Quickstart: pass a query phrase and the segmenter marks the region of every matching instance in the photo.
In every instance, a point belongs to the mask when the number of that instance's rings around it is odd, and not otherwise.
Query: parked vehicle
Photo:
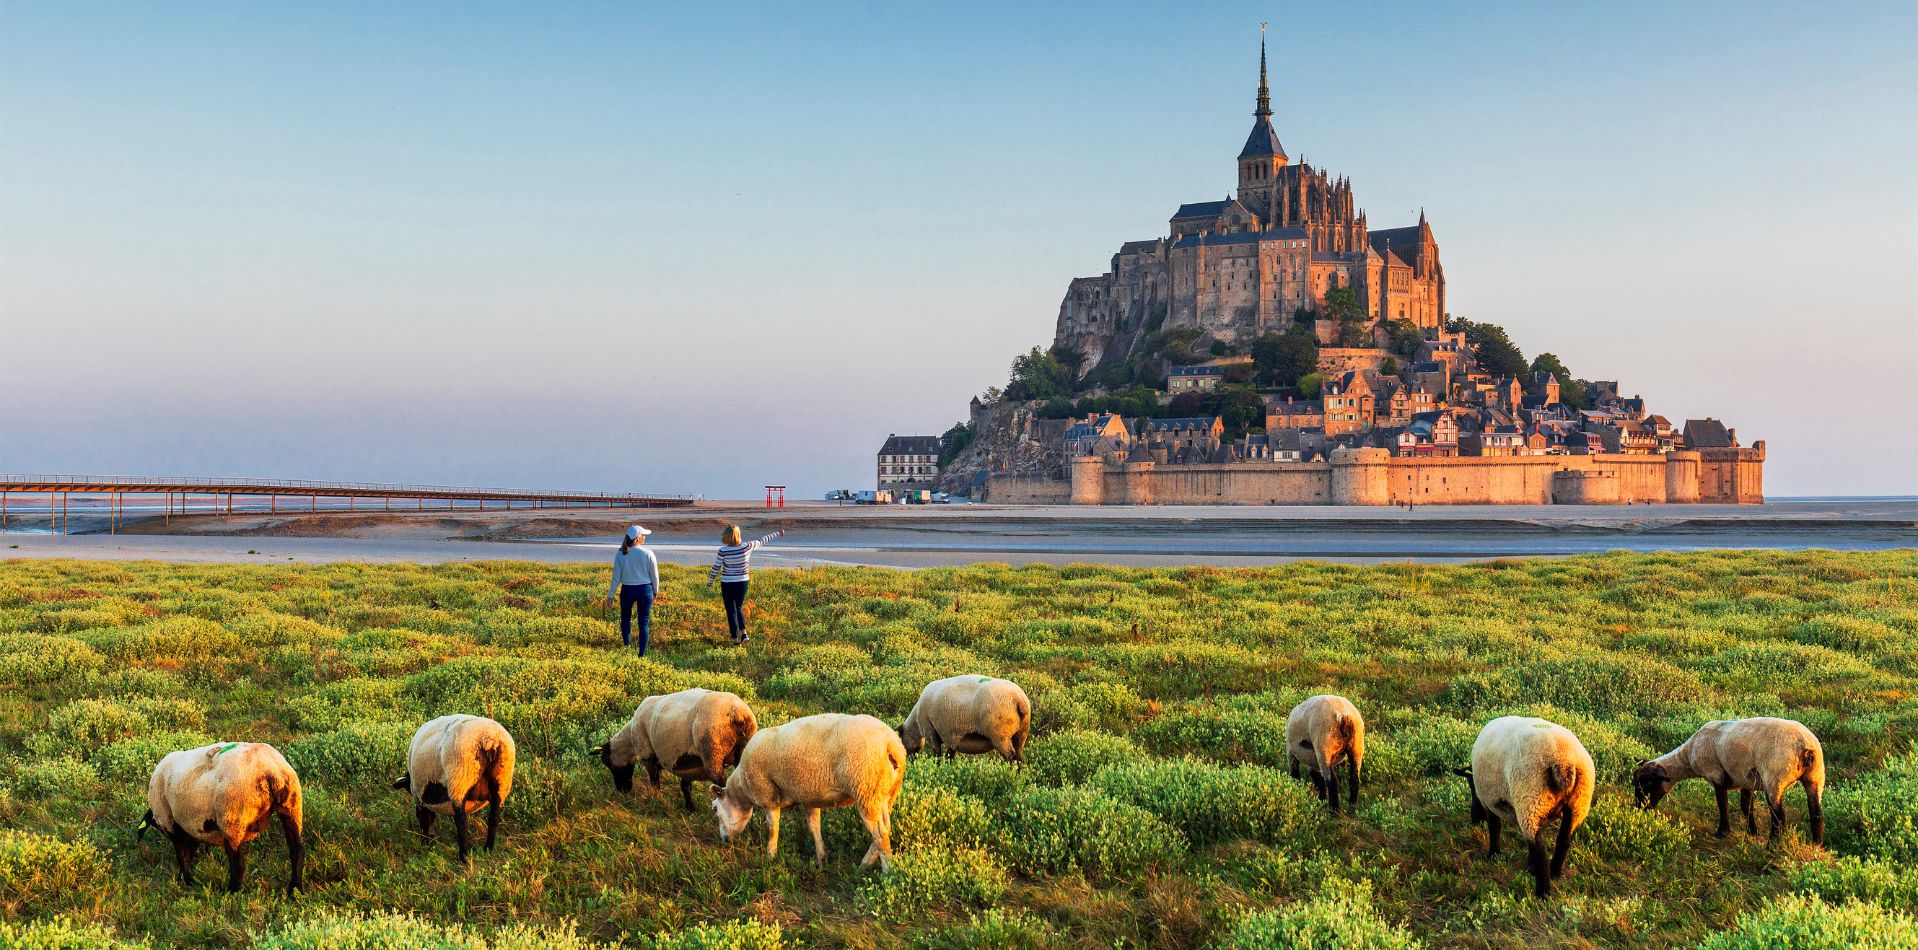
[[[851,490],[845,489],[835,489],[825,493],[824,500],[835,502],[842,502],[855,500],[855,495]]]
[[[860,504],[891,504],[894,500],[893,494],[888,490],[863,490],[856,493],[854,500]]]

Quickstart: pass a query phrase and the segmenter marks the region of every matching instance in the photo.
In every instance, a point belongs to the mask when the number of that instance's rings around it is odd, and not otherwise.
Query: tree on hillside
[[[1532,362],[1530,368],[1533,373],[1549,373],[1558,379],[1560,394],[1560,401],[1569,408],[1576,410],[1589,409],[1589,401],[1584,380],[1574,378],[1558,357],[1549,352],[1539,354]],[[1526,393],[1536,395],[1537,388],[1528,376],[1525,385]]]
[[[1322,388],[1322,377],[1317,371],[1300,377],[1297,384],[1301,396],[1306,399],[1316,399],[1320,397]]]
[[[1052,354],[1042,351],[1036,345],[1027,353],[1015,358],[1011,366],[1009,382],[1005,392],[1007,398],[1017,401],[1045,401],[1070,395],[1072,387],[1072,375],[1070,369]]]
[[[1498,325],[1474,322],[1463,318],[1454,318],[1448,325],[1448,330],[1464,333],[1467,341],[1473,348],[1474,356],[1481,369],[1495,377],[1505,376],[1518,377],[1526,374],[1527,364],[1519,348],[1511,342],[1505,330]]]
[[[1251,350],[1258,379],[1268,385],[1281,386],[1295,385],[1300,377],[1316,370],[1319,346],[1315,334],[1308,327],[1294,324],[1284,334],[1267,332],[1253,342]]]
[[[1355,288],[1345,286],[1329,289],[1325,295],[1324,315],[1338,320],[1340,325],[1340,345],[1348,347],[1362,347],[1370,345],[1372,336],[1369,318]]]
[[[1417,353],[1422,340],[1422,334],[1419,328],[1410,321],[1402,319],[1394,319],[1386,327],[1389,339],[1389,348],[1392,353],[1409,361]]]
[[[941,448],[938,465],[942,468],[948,465],[973,442],[977,434],[977,428],[975,424],[968,422],[955,424],[941,437]]]
[[[1224,439],[1229,442],[1239,440],[1249,429],[1263,429],[1265,416],[1265,405],[1252,386],[1226,386],[1206,395],[1201,415],[1216,415],[1221,417],[1225,428]]]

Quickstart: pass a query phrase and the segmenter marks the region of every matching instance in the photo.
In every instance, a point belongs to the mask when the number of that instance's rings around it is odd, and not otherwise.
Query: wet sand
[[[638,521],[656,530],[649,542],[665,561],[708,564],[721,526],[737,520],[753,535],[784,526],[790,533],[757,557],[762,566],[864,565],[918,567],[986,562],[1249,566],[1303,559],[1369,562],[1401,560],[1453,561],[1522,556],[1556,556],[1614,550],[1651,551],[1747,548],[1867,550],[1918,546],[1918,499],[1840,499],[1774,503],[1761,506],[1429,507],[1416,509],[1317,507],[1075,507],[970,505],[879,508],[808,503],[770,510],[757,505],[707,502],[684,510],[617,510],[597,509],[433,512],[197,515],[133,519],[116,534],[97,533],[107,525],[75,512],[76,534],[56,537],[40,534],[0,534],[0,557],[262,562],[397,561],[429,563],[508,559],[554,562],[603,562],[624,525]]]

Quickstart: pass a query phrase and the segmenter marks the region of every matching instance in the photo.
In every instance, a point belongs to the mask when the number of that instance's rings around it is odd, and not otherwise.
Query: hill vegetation
[[[1136,570],[1083,567],[766,571],[755,579],[753,645],[735,650],[700,571],[668,566],[649,659],[625,653],[597,605],[602,568],[505,563],[292,567],[0,562],[0,945],[356,947],[1042,947],[1497,946],[1911,947],[1918,934],[1918,628],[1918,552],[1617,555],[1450,566],[1298,564],[1261,570]],[[586,750],[616,729],[643,695],[698,685],[740,692],[767,724],[818,711],[868,712],[898,722],[927,680],[962,672],[1011,676],[1033,696],[1034,732],[1023,772],[986,759],[912,760],[895,820],[896,872],[858,872],[866,834],[846,810],[826,815],[830,862],[816,870],[793,817],[779,858],[765,858],[763,817],[742,845],[720,845],[710,812],[682,813],[676,789],[621,796]],[[203,858],[193,887],[179,885],[165,844],[135,841],[147,775],[162,753],[222,739],[273,742],[300,772],[306,787],[308,891],[285,900],[286,857],[276,830],[254,844],[247,888],[225,895],[216,858]],[[1830,764],[1827,852],[1804,841],[1800,792],[1786,799],[1794,825],[1775,849],[1744,833],[1717,840],[1711,789],[1693,782],[1651,813],[1631,808],[1627,770],[1710,719],[1760,714],[1798,717],[1822,737]],[[1596,757],[1602,787],[1555,898],[1532,900],[1520,850],[1489,860],[1457,777],[1479,724],[1502,713],[1540,714],[1573,728]],[[517,735],[521,761],[498,848],[460,869],[447,838],[421,843],[405,796],[388,788],[418,723],[454,710],[493,716]],[[1285,767],[1282,724],[1293,703],[1320,690],[1352,697],[1371,722],[1367,777],[1356,813],[1333,821]]]

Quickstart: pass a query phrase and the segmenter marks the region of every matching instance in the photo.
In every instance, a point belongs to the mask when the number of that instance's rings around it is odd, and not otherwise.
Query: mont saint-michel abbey
[[[1234,341],[1287,326],[1298,310],[1318,310],[1328,289],[1351,286],[1369,314],[1381,320],[1407,320],[1422,328],[1438,327],[1445,318],[1445,285],[1437,244],[1423,212],[1415,225],[1381,230],[1370,230],[1364,210],[1357,210],[1351,181],[1289,158],[1273,125],[1263,40],[1254,125],[1236,160],[1237,188],[1235,197],[1181,205],[1170,219],[1167,236],[1122,244],[1106,275],[1073,279],[1059,313],[1056,341],[1082,352],[1089,364],[1124,355],[1151,324],[1200,326],[1213,338]]]

